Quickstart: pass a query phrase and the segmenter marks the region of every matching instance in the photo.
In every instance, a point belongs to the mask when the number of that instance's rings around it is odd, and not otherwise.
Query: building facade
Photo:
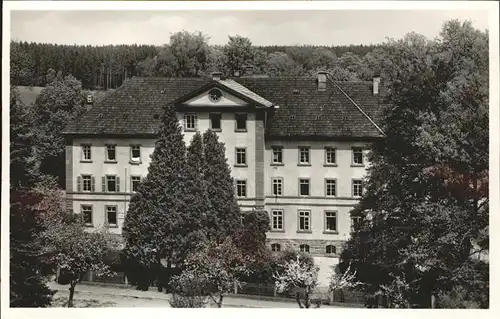
[[[242,210],[264,209],[269,213],[271,230],[267,235],[269,247],[275,251],[290,249],[307,252],[316,257],[336,259],[356,220],[349,213],[363,192],[363,181],[368,165],[367,154],[374,140],[384,136],[378,124],[384,102],[377,78],[372,82],[333,82],[321,71],[317,77],[273,78],[248,76],[222,80],[219,74],[214,74],[213,78],[133,78],[65,129],[66,139],[66,187],[68,208],[83,214],[89,227],[109,225],[112,232],[120,234],[129,201],[139,181],[146,175],[162,113],[163,107],[175,107],[184,133],[184,139],[187,145],[196,131],[215,130],[226,148],[226,157],[231,169],[235,184],[235,193]]]

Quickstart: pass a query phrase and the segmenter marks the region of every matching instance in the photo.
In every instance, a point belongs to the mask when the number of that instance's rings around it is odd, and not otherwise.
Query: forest
[[[90,90],[104,90],[118,88],[126,79],[136,76],[200,76],[215,71],[221,71],[226,75],[246,65],[252,65],[258,73],[276,76],[310,75],[320,69],[327,69],[338,75],[338,80],[361,80],[369,78],[372,73],[362,65],[369,65],[374,53],[379,46],[367,45],[331,46],[254,46],[249,38],[238,36],[229,36],[227,43],[223,46],[210,44],[208,36],[200,32],[191,32],[182,31],[172,35],[168,43],[162,46],[146,45],[109,45],[103,46],[81,45],[61,45],[57,44],[11,41],[11,65],[21,65],[26,72],[13,79],[13,85],[24,86],[45,86],[57,75],[63,76],[71,75],[82,82],[82,88]]]

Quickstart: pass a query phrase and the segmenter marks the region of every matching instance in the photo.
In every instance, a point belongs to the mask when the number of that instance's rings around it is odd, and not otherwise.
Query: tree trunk
[[[221,292],[219,296],[219,301],[218,299],[217,306],[218,308],[222,308],[223,297],[223,293]]]
[[[310,308],[310,291],[308,286],[305,291],[305,308]]]
[[[301,302],[300,298],[300,294],[298,291],[296,294],[296,300],[299,306],[299,308],[304,308],[304,307]]]
[[[76,280],[72,280],[70,283],[70,286],[69,291],[70,291],[68,303],[68,308],[72,308],[74,305],[73,301],[74,297],[75,287],[77,283],[77,281]]]

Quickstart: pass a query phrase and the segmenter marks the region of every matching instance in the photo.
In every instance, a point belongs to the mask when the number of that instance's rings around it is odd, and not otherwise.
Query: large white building
[[[269,246],[274,250],[292,249],[308,252],[317,257],[334,259],[338,256],[354,222],[349,213],[363,191],[362,179],[368,165],[366,155],[373,140],[383,137],[379,124],[383,102],[378,77],[372,82],[334,82],[321,71],[317,77],[272,77],[252,76],[248,69],[245,76],[223,79],[216,73],[210,78],[133,78],[92,108],[75,122],[66,128],[66,187],[69,209],[83,213],[90,228],[108,223],[116,234],[121,232],[129,201],[140,178],[146,175],[160,122],[163,107],[175,107],[188,145],[195,131],[215,130],[225,144],[227,157],[235,183],[235,191],[242,210],[265,209],[270,215],[271,229],[268,235]]]

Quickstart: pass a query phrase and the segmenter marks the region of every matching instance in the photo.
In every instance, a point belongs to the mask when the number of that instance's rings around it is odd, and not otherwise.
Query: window
[[[106,160],[109,161],[116,161],[116,145],[106,145]]]
[[[85,161],[90,161],[92,160],[91,155],[92,155],[91,150],[91,144],[83,144],[81,145],[82,149],[82,160]]]
[[[131,188],[132,192],[136,192],[138,189],[139,184],[141,180],[141,177],[139,176],[131,176]]]
[[[242,166],[246,166],[246,149],[244,148],[236,148],[236,165]]]
[[[196,114],[191,113],[188,113],[184,114],[184,127],[186,131],[195,131],[196,129],[197,122],[197,118]]]
[[[105,175],[107,176],[103,177],[103,191],[106,192],[119,192],[120,187],[119,186],[119,177],[118,177],[114,175]]]
[[[235,114],[236,126],[236,131],[246,131],[247,129],[246,125],[247,119],[247,114]]]
[[[271,250],[274,252],[280,252],[281,250],[281,245],[276,243],[272,244],[271,245]]]
[[[272,164],[282,164],[283,162],[283,149],[282,147],[274,146],[272,148]]]
[[[131,145],[131,161],[134,162],[140,162],[141,160],[141,150],[140,145]]]
[[[328,196],[332,197],[336,196],[336,180],[334,179],[326,179],[325,182],[325,195]]]
[[[310,212],[308,211],[299,211],[299,231],[310,231]]]
[[[299,164],[303,165],[307,165],[310,164],[310,148],[308,147],[299,147]]]
[[[352,217],[351,218],[351,229],[355,229],[355,227],[357,227],[361,221],[361,217],[359,216],[354,216]]]
[[[275,196],[282,196],[283,188],[283,179],[280,177],[275,177],[277,178],[272,178],[272,195]]]
[[[299,179],[299,195],[302,196],[309,196],[310,194],[310,183],[309,179]]]
[[[332,211],[328,211],[326,212],[325,213],[325,232],[336,232],[337,230],[337,213]]]
[[[299,251],[301,252],[308,253],[310,252],[310,248],[309,245],[305,244],[301,244],[299,247]]]
[[[246,197],[246,180],[238,180],[237,182],[236,180],[237,196],[238,197]]]
[[[210,128],[213,130],[220,131],[221,129],[221,114],[219,113],[211,113],[210,116]]]
[[[284,225],[283,218],[284,220],[283,211],[281,210],[273,210],[272,213],[271,225],[271,229],[276,231],[283,230],[283,223]]]
[[[106,206],[106,222],[109,226],[113,227],[116,227],[117,225],[117,206]]]
[[[326,248],[326,254],[336,254],[336,247],[333,245],[327,245]]]
[[[211,101],[216,103],[220,101],[223,95],[222,91],[221,91],[218,89],[213,89],[208,92],[209,99],[211,100]]]
[[[81,212],[83,220],[85,226],[91,226],[93,225],[92,218],[92,206],[90,205],[82,205],[81,208]]]
[[[328,165],[332,165],[336,164],[336,149],[332,147],[325,147],[325,164]]]
[[[353,164],[356,165],[363,165],[363,156],[362,149],[360,148],[352,148]]]
[[[78,181],[78,191],[90,192],[94,191],[94,183],[95,185],[94,178],[90,175],[81,175],[81,177]]]
[[[363,192],[362,180],[353,180],[352,183],[352,191],[353,197],[361,197]]]

